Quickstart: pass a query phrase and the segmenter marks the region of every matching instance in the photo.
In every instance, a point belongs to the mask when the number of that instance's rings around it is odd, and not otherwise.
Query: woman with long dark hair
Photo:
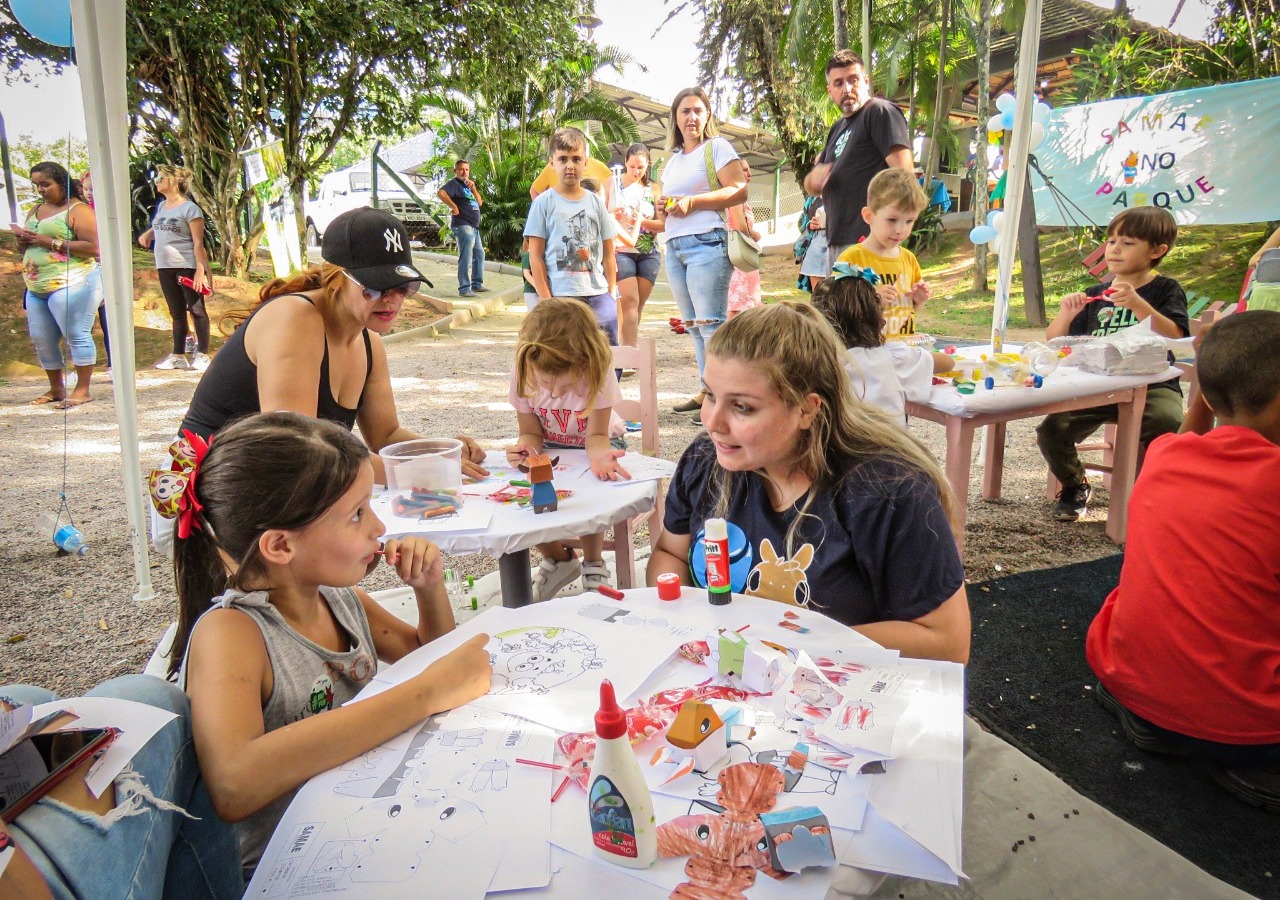
[[[23,254],[23,273],[28,326],[40,363],[48,378],[49,390],[31,402],[35,405],[54,403],[62,410],[92,401],[89,390],[96,354],[91,327],[102,296],[95,213],[85,198],[80,181],[71,177],[66,168],[56,162],[44,161],[32,167],[29,178],[42,201],[29,211],[24,225],[13,229]],[[77,384],[68,396],[63,373],[64,360],[60,343],[64,338],[77,374]]]

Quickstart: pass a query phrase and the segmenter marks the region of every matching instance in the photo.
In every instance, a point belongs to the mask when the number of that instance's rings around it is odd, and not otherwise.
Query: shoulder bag
[[[719,210],[719,215],[726,225],[728,257],[733,266],[743,272],[753,272],[760,268],[761,245],[748,234],[728,227],[727,218],[724,210]],[[712,148],[712,140],[707,141],[705,145],[704,157],[706,172],[711,191],[718,190],[721,186],[714,167]]]

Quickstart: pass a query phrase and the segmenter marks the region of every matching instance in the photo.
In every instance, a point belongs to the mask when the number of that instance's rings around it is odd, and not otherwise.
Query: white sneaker
[[[532,577],[533,596],[535,603],[553,598],[580,575],[583,567],[576,555],[574,559],[563,561],[556,561],[545,558],[540,562]]]
[[[209,366],[211,362],[211,358],[207,354],[201,353],[196,353],[190,364],[191,369],[198,372],[204,372]]]
[[[602,585],[613,587],[608,566],[602,561],[585,561],[582,566],[583,592],[595,590]]]
[[[154,365],[156,369],[164,370],[189,369],[190,365],[183,355],[172,353]]]
[[[108,383],[112,382],[112,368],[106,368],[104,373],[105,379]]]

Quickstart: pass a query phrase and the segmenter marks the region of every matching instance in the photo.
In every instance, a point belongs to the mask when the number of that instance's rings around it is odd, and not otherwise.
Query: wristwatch
[[[66,243],[63,239],[57,238],[52,239],[51,249],[57,252],[61,252],[63,249]]]

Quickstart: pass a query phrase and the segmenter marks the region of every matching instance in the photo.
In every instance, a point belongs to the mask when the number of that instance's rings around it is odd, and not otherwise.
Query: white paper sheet
[[[431,534],[441,532],[455,533],[483,531],[488,528],[496,505],[480,499],[468,499],[458,512],[433,518],[404,517],[395,514],[391,507],[392,499],[398,492],[385,490],[374,494],[370,506],[386,528],[386,536],[391,537],[409,534]]]
[[[618,464],[631,476],[629,482],[669,479],[673,476],[677,466],[675,462],[663,458],[651,457],[638,453],[627,453],[618,459]],[[589,468],[581,474],[581,478],[598,480]],[[628,482],[624,480],[619,482],[610,482],[614,484],[624,484]]]
[[[429,646],[421,648],[375,676],[374,684],[399,684],[475,633],[491,634],[488,648],[495,665],[490,692],[472,703],[487,709],[520,715],[561,731],[589,730],[598,704],[600,680],[609,677],[620,700],[629,696],[685,642],[700,634],[700,630],[674,619],[651,612],[637,613],[632,606],[589,594],[552,600],[518,609],[492,608]],[[360,698],[379,690],[372,685]]]
[[[122,732],[91,768],[85,778],[86,785],[94,797],[99,797],[142,747],[166,724],[176,718],[175,714],[149,705],[121,699],[95,696],[63,699],[35,706],[33,717],[39,718],[57,710],[66,710],[78,716],[75,728],[117,728]]]
[[[519,889],[545,886],[549,880],[549,796],[547,770],[520,765],[515,758],[550,759],[553,738],[549,730],[523,720],[469,707],[438,717],[349,762],[309,781],[297,794],[268,845],[245,895],[256,899],[306,896],[477,899],[491,889]]]

